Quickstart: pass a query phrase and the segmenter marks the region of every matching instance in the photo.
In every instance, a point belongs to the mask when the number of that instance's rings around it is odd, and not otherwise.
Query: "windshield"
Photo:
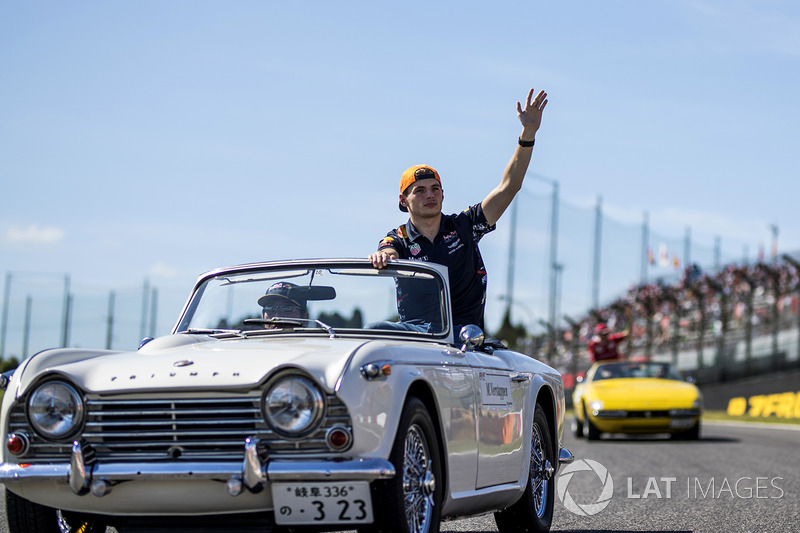
[[[674,367],[667,363],[611,363],[598,366],[593,377],[595,381],[599,380],[625,378],[653,378],[673,380],[678,380],[682,381],[682,377]]]
[[[348,264],[344,268],[331,263],[320,269],[319,265],[276,267],[224,273],[206,280],[197,288],[177,328],[177,332],[192,332],[249,331],[292,328],[330,328],[337,332],[356,329],[382,330],[440,335],[447,330],[443,283],[438,273],[415,267],[376,270],[365,261],[364,266]]]

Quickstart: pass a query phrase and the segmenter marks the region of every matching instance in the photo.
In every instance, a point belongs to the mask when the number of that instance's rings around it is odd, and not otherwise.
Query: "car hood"
[[[622,379],[611,379],[593,383],[587,396],[587,400],[603,400],[605,409],[660,409],[691,407],[693,402],[699,397],[699,391],[695,385],[679,381],[650,378],[624,378]]]
[[[279,367],[293,367],[302,368],[314,376],[325,389],[332,391],[353,353],[368,341],[361,339],[331,339],[326,336],[315,337],[278,335],[261,337],[216,339],[206,336],[173,335],[156,339],[137,352],[93,352],[86,358],[80,358],[80,350],[56,350],[50,358],[44,357],[37,365],[39,369],[27,368],[25,374],[34,377],[41,371],[50,371],[67,376],[87,392],[104,393],[182,388],[250,388],[262,381],[273,370]],[[29,384],[23,379],[18,390],[20,394]],[[60,364],[46,364],[61,360]],[[71,356],[77,359],[68,362]]]

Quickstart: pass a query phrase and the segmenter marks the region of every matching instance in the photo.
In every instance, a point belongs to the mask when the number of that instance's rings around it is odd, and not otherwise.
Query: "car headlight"
[[[692,404],[692,407],[696,409],[702,409],[703,405],[703,401],[702,398],[698,398],[694,400]]]
[[[590,409],[593,411],[599,411],[603,409],[604,405],[602,401],[600,400],[595,400],[590,403]]]
[[[70,385],[61,381],[51,381],[38,386],[30,396],[28,402],[28,416],[33,429],[44,438],[52,440],[59,440],[70,436],[76,432],[83,422],[84,412],[84,405],[81,395]]]
[[[287,436],[300,436],[316,429],[322,417],[324,408],[324,401],[322,393],[312,381],[302,376],[292,375],[281,377],[269,386],[265,393],[263,401],[263,407],[265,419],[274,430]]]

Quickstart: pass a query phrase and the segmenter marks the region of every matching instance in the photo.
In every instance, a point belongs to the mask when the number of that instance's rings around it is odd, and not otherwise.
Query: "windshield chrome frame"
[[[199,276],[171,332],[175,334],[187,329],[185,325],[188,319],[193,315],[205,289],[207,282],[214,278],[260,272],[269,277],[265,270],[280,270],[329,269],[333,271],[345,269],[375,269],[367,259],[315,259],[260,262],[215,269]],[[447,267],[433,263],[407,260],[394,260],[374,275],[390,275],[391,271],[406,275],[410,272],[421,272],[440,280],[443,294],[440,300],[443,307],[442,314],[444,320],[442,332],[433,334],[423,334],[416,332],[400,332],[384,330],[359,330],[359,333],[365,333],[393,336],[401,336],[405,333],[414,338],[430,338],[452,342],[452,311],[449,304],[450,300]]]

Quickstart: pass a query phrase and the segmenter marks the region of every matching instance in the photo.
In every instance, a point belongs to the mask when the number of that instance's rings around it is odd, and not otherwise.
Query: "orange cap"
[[[403,194],[408,187],[416,181],[419,180],[432,178],[437,180],[441,187],[441,181],[438,172],[430,166],[424,165],[414,165],[403,172],[400,182],[400,193]],[[407,209],[401,204],[399,204],[400,211],[407,212]]]

